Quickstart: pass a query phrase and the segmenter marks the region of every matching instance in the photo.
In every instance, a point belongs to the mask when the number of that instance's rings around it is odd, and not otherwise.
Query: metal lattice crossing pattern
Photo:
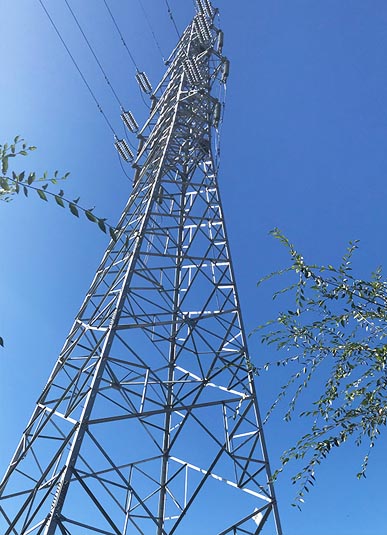
[[[223,58],[210,4],[200,1],[198,12],[174,50],[165,76],[152,95],[153,107],[148,121],[139,133],[140,144],[136,160],[134,189],[118,225],[118,239],[110,243],[55,366],[1,484],[0,531],[6,535],[84,535],[93,534],[120,535],[151,534],[164,535],[281,533],[252,377],[217,184],[216,149],[221,93],[229,62]]]

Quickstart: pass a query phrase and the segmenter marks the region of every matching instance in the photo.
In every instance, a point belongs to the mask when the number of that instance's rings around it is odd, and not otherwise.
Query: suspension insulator
[[[131,150],[125,139],[120,140],[116,138],[114,144],[117,151],[121,157],[123,159],[127,162],[132,161],[134,158],[133,152]]]
[[[224,34],[222,30],[219,30],[218,34],[217,45],[217,49],[220,54],[222,53],[222,51],[224,43]]]
[[[126,127],[133,133],[137,132],[139,127],[131,111],[122,111],[121,116],[122,120]]]
[[[226,58],[223,59],[222,78],[222,82],[224,83],[226,82],[229,75],[230,65],[230,61]]]
[[[218,128],[220,122],[221,116],[221,108],[222,110],[221,103],[218,101],[217,101],[214,107],[213,116],[213,126],[216,128]]]
[[[191,63],[191,66],[193,74],[198,83],[200,83],[202,80],[202,76],[200,70],[200,66],[199,66],[197,61],[195,57]]]
[[[203,25],[205,29],[205,31],[208,35],[210,40],[211,36],[211,29],[208,21],[206,17],[202,16],[200,16],[200,20]]]
[[[209,0],[197,0],[196,2],[197,4],[198,12],[205,16],[209,18],[213,18],[214,11],[212,6]]]
[[[197,11],[203,15],[205,14],[205,12],[203,0],[196,0],[197,10]]]
[[[211,0],[203,0],[209,17],[212,18],[214,15],[214,10],[212,5],[210,1]]]
[[[187,77],[188,81],[191,85],[195,85],[199,84],[203,82],[203,79],[201,73],[197,64],[194,60],[188,59],[184,61],[183,66],[184,71]]]
[[[195,82],[193,77],[191,73],[191,64],[190,66],[191,60],[188,59],[184,61],[183,65],[183,69],[189,83],[189,84],[193,85]]]
[[[195,22],[196,28],[200,38],[203,43],[208,43],[211,39],[211,32],[210,28],[206,19],[203,15],[199,14],[195,17]]]
[[[137,72],[136,75],[136,79],[142,91],[146,93],[146,94],[150,94],[152,91],[152,87],[148,78],[145,72]]]

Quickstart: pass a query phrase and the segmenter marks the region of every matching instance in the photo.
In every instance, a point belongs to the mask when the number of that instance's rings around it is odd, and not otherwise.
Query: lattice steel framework
[[[222,55],[222,35],[215,25],[216,13],[209,3],[198,2],[198,11],[171,56],[167,72],[152,96],[153,110],[139,134],[140,144],[135,164],[135,186],[118,225],[118,240],[111,241],[48,381],[44,389],[0,486],[0,530],[6,535],[83,535],[94,534],[117,535],[193,535],[281,533],[255,390],[248,357],[217,182],[217,130],[228,63]]]

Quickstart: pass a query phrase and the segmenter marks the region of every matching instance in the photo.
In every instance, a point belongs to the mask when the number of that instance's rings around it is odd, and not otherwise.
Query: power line
[[[133,180],[132,177],[129,176],[127,172],[126,172],[122,162],[122,159],[118,153],[117,154],[117,155],[122,171],[128,180],[132,181]]]
[[[100,104],[82,72],[75,59],[71,53],[62,36],[49,13],[46,8],[42,0],[38,0],[45,13],[63,45],[72,61],[83,81],[89,92],[96,104],[98,109],[104,118],[109,127],[113,134],[117,137],[115,131],[106,115],[103,110]]]
[[[165,0],[165,2],[168,12],[170,18],[174,27],[179,38],[180,40],[180,33],[176,24],[172,11],[168,2],[168,0]]]
[[[127,52],[137,72],[139,72],[139,69],[135,60],[127,45],[114,16],[108,5],[106,0],[103,0],[107,10],[108,11],[116,29]]]
[[[106,73],[101,64],[95,52],[83,30],[79,22],[77,17],[68,2],[68,0],[64,0],[64,1],[72,16],[85,41],[87,45],[98,65],[104,77],[107,84],[111,90],[114,96],[121,108],[123,108],[123,106]]]
[[[142,91],[144,90],[141,86],[141,82],[137,76],[146,76],[144,72],[140,72],[139,68],[135,60],[126,43],[121,31],[113,14],[108,5],[106,0],[103,0],[107,10],[108,11],[116,29],[127,52],[131,60],[135,67],[136,71],[136,78],[139,85],[141,97],[145,105],[149,108],[149,106],[146,102],[143,95]]]
[[[163,53],[153,28],[149,17],[143,5],[142,0],[138,0],[139,3],[150,31],[152,35],[157,48],[161,56],[164,63],[165,64],[166,62],[165,57]]]

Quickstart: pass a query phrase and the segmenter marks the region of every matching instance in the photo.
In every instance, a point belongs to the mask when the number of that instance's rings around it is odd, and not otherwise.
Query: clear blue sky
[[[248,332],[275,314],[269,290],[255,290],[256,281],[263,275],[286,264],[286,253],[266,233],[278,225],[312,262],[337,263],[350,238],[362,240],[357,264],[362,276],[379,264],[386,265],[387,119],[386,93],[387,79],[387,5],[385,1],[290,0],[231,0],[220,3],[226,54],[232,62],[222,139],[221,186],[236,273]],[[91,224],[72,217],[54,205],[21,198],[0,206],[1,250],[0,332],[7,342],[0,359],[0,472],[6,466],[58,353],[108,240]],[[3,142],[19,134],[40,149],[30,158],[17,162],[17,169],[72,171],[64,188],[69,197],[81,196],[81,202],[115,224],[132,186],[121,170],[110,132],[39,5],[37,0],[3,0],[0,22],[1,45],[0,136]],[[319,471],[317,484],[300,514],[289,505],[294,494],[288,470],[278,483],[277,490],[285,535],[386,535],[387,499],[385,490],[387,437],[383,437],[373,453],[367,479],[360,482],[354,477],[361,463],[361,452],[350,446],[334,454]],[[134,70],[100,0],[71,1],[124,106],[134,111],[140,121],[147,113],[134,80]],[[61,0],[45,0],[115,130],[122,133],[119,108]],[[110,4],[121,25],[129,48],[155,84],[164,68],[137,1],[110,0]],[[298,419],[286,425],[278,414],[267,427],[266,435],[273,467],[277,466],[280,453],[304,431]],[[177,39],[162,0],[143,0],[165,55]],[[270,375],[258,379],[261,409],[265,412],[284,378]],[[170,0],[180,30],[188,22],[193,10],[191,0]],[[254,362],[264,362],[272,357],[252,338],[250,347]]]

